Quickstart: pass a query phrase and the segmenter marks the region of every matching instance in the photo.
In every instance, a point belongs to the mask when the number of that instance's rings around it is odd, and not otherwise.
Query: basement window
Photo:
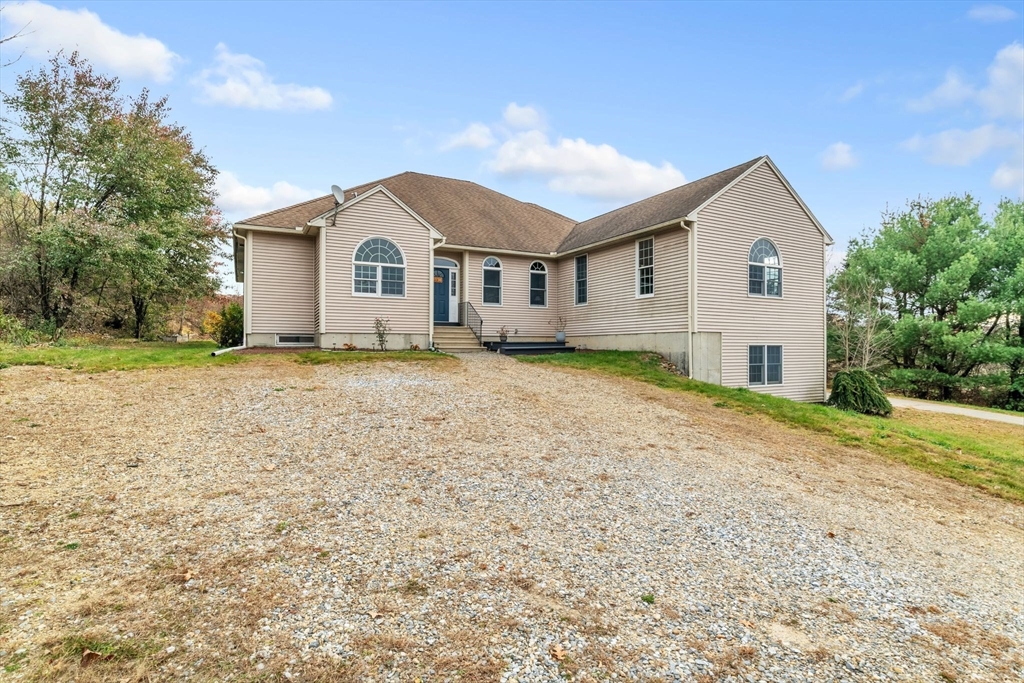
[[[783,379],[782,374],[783,361],[782,356],[782,346],[776,345],[750,345],[748,349],[748,385],[775,385],[782,384]]]
[[[281,346],[312,346],[314,343],[314,335],[279,335],[277,337],[276,345]]]

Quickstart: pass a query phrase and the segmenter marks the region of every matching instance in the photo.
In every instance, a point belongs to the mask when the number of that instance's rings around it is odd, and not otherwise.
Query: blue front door
[[[446,268],[434,268],[434,321],[446,323],[449,322],[449,308],[450,304],[448,282],[449,284],[449,270]]]

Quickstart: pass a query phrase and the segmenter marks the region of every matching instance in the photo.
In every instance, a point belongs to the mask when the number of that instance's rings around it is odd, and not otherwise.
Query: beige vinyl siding
[[[654,235],[654,297],[636,298],[636,244],[634,240],[588,252],[588,301],[586,305],[575,305],[575,257],[560,260],[558,289],[560,312],[568,319],[567,336],[622,334],[643,334],[659,332],[685,332],[687,328],[688,302],[688,235],[686,230],[679,228]]]
[[[392,332],[398,334],[429,334],[429,289],[432,285],[430,259],[430,235],[429,230],[383,192],[378,192],[350,206],[338,214],[335,225],[325,226],[325,287],[323,307],[327,333],[372,333],[375,317],[389,317]],[[367,238],[376,236],[392,240],[403,252],[406,263],[406,292],[404,298],[353,295],[353,255],[358,244]]]
[[[251,289],[251,332],[255,334],[263,333],[280,334],[311,334],[315,332],[314,309],[315,268],[314,263],[315,241],[310,237],[298,235],[281,235],[252,231],[247,237],[252,243],[252,272],[245,274]]]
[[[504,324],[510,331],[510,340],[516,337],[536,337],[553,338],[556,330],[553,322],[557,315],[557,303],[555,295],[557,279],[557,262],[553,259],[527,257],[504,254],[488,254],[484,252],[469,252],[468,294],[469,300],[480,315],[484,322],[483,334],[485,338],[496,338],[498,329]],[[498,258],[502,265],[502,293],[500,306],[483,304],[483,261],[490,256]],[[535,260],[544,263],[548,270],[547,307],[530,307],[529,267]]]
[[[754,390],[806,401],[822,401],[824,392],[824,237],[781,180],[767,164],[763,164],[700,212],[697,227],[698,284],[697,329],[702,332],[722,332],[722,382],[724,386],[747,387],[747,347],[752,344],[783,345],[783,385],[750,386]],[[753,241],[762,237],[770,239],[779,251],[782,264],[783,298],[748,296],[748,254]]]

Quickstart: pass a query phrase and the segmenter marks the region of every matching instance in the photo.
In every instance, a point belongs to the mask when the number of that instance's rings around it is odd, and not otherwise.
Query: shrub
[[[842,410],[848,410],[870,415],[889,416],[893,409],[891,404],[882,392],[873,376],[863,369],[852,369],[838,372],[833,379],[832,391],[827,403]]]
[[[26,345],[35,342],[36,335],[32,330],[25,327],[17,317],[10,315],[6,315],[0,308],[0,342],[4,342],[17,345]]]
[[[201,323],[201,332],[215,339],[219,338],[220,329],[223,323],[223,319],[220,313],[211,310],[206,312]]]
[[[221,348],[240,346],[243,342],[244,332],[244,312],[241,306],[237,303],[232,302],[223,307],[220,313],[221,323],[217,331],[217,342]]]
[[[377,341],[377,345],[381,351],[387,351],[387,343],[391,330],[389,322],[389,318],[381,318],[377,317],[374,321],[375,336]]]

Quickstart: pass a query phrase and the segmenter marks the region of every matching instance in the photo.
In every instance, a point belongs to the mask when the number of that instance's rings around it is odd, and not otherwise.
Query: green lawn
[[[99,343],[71,339],[63,346],[43,345],[22,347],[9,345],[0,345],[0,368],[17,365],[43,365],[87,372],[102,372],[110,370],[131,370],[164,367],[185,367],[232,364],[244,362],[260,355],[228,353],[213,358],[210,353],[218,347],[212,342],[167,343],[163,342],[129,342],[121,340],[107,343]],[[436,362],[452,359],[448,355],[425,351],[391,351],[383,353],[366,351],[341,352],[323,351],[311,351],[285,354],[268,354],[261,357],[288,360],[309,365],[383,361],[423,361]]]
[[[875,418],[814,404],[800,403],[742,389],[733,389],[687,379],[661,368],[661,357],[655,354],[636,352],[599,351],[541,356],[517,357],[523,362],[594,371],[609,375],[637,380],[673,391],[691,392],[712,399],[714,407],[767,417],[785,425],[822,434],[843,445],[859,447],[922,470],[976,487],[1013,501],[1024,502],[1024,430],[1013,425],[990,422],[982,424],[974,418],[934,414],[911,410],[898,411],[893,418]]]
[[[311,351],[298,354],[297,359],[299,363],[312,365],[329,364],[343,364],[355,362],[391,361],[408,362],[416,361],[423,362],[442,362],[454,360],[451,355],[429,351],[404,351],[395,351],[378,352],[370,351]]]
[[[19,365],[43,365],[87,372],[102,372],[110,370],[133,370],[146,368],[219,365],[238,363],[243,358],[232,354],[223,354],[213,358],[210,353],[218,348],[214,342],[195,342],[181,343],[147,342],[89,343],[72,339],[62,346],[44,345],[22,347],[9,345],[0,345],[0,367]]]

